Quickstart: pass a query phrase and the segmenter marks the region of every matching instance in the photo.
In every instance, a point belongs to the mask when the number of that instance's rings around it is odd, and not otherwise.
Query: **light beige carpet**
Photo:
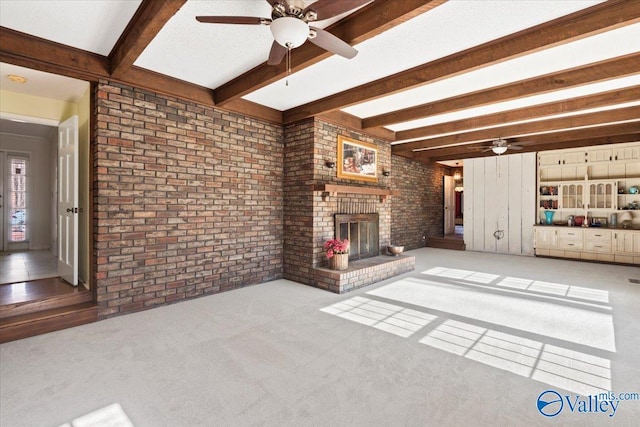
[[[538,397],[546,390],[556,390],[564,399],[608,389],[614,392],[640,392],[640,286],[628,280],[640,277],[640,268],[633,267],[423,248],[409,253],[416,256],[416,271],[341,296],[284,280],[280,280],[0,345],[0,426],[58,426],[117,401],[135,427],[182,426],[543,426],[633,426],[640,417],[640,401],[620,401],[615,414],[571,412],[567,404],[554,419],[547,418],[538,411]]]

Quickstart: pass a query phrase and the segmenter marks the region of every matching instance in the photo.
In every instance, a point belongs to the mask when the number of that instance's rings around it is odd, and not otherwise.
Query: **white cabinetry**
[[[618,262],[631,263],[640,264],[640,231],[616,230],[613,233],[613,248],[615,261]]]
[[[556,228],[552,227],[536,227],[534,237],[534,244],[536,248],[558,248],[558,232]]]
[[[640,265],[640,230],[614,230],[597,227],[593,228],[550,226],[535,226],[535,254],[539,256],[546,256],[610,262],[615,262]]]
[[[539,255],[640,264],[640,142],[573,149],[559,150],[538,153],[538,211],[537,224],[545,224],[546,218],[545,211],[553,211],[553,225],[539,225],[535,227],[535,254]],[[566,227],[570,215],[583,218],[592,227]],[[631,216],[630,228],[623,230],[620,218]],[[607,228],[612,217],[616,215],[618,228]]]
[[[617,181],[613,180],[608,180],[606,181],[595,181],[587,183],[588,191],[588,199],[587,210],[617,210]]]
[[[560,228],[557,230],[558,236],[558,249],[575,250],[582,250],[584,245],[583,242],[583,229],[575,227],[571,227],[569,228]]]
[[[630,146],[625,146],[618,148],[616,148],[614,156],[614,161],[623,161],[636,160],[640,161],[640,146],[636,145],[628,145]]]

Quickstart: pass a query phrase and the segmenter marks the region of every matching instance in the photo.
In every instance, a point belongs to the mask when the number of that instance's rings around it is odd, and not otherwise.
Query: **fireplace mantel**
[[[330,195],[335,195],[339,193],[373,195],[380,196],[380,201],[384,202],[387,197],[401,194],[398,190],[394,190],[381,188],[340,185],[336,184],[319,184],[312,186],[313,191],[317,191],[329,194]]]

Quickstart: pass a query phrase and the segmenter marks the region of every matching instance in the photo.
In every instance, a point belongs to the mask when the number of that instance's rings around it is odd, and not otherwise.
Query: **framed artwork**
[[[337,177],[342,178],[374,182],[378,182],[377,171],[378,150],[374,144],[362,142],[342,136],[338,136],[337,171]]]

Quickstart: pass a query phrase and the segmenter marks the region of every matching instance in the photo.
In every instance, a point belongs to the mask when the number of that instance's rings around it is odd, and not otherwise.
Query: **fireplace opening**
[[[350,243],[349,260],[356,260],[371,257],[379,256],[379,215],[371,213],[369,214],[335,214],[335,232],[336,238],[341,240],[348,239]]]

